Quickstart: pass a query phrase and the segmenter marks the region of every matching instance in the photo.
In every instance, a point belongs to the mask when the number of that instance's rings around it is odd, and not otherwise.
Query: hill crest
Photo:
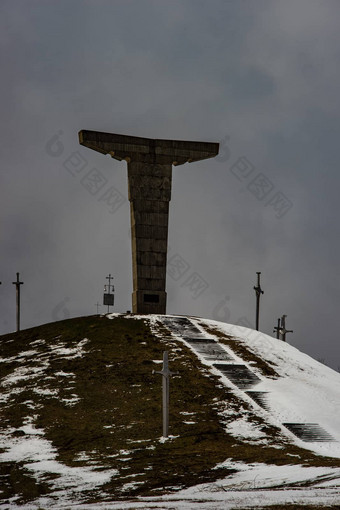
[[[295,474],[288,482],[296,483],[295,476],[315,486],[318,477],[336,482],[340,469],[338,435],[340,375],[286,344],[251,330],[193,317],[113,315],[71,319],[0,337],[2,408],[0,455],[3,484],[0,502],[13,505],[21,503],[64,504],[109,502],[140,497],[148,498],[205,484],[223,483],[223,487],[245,482],[240,473],[252,476],[249,466],[276,466],[276,472],[293,465]],[[180,374],[171,380],[170,407],[170,440],[161,439],[161,380],[151,373],[162,358],[163,350],[168,350],[171,368]],[[286,425],[288,420],[316,423],[329,437],[310,442],[300,439]],[[309,394],[323,411],[312,416],[313,406],[307,404]],[[274,484],[283,485],[279,473]],[[297,385],[304,390],[300,396]]]

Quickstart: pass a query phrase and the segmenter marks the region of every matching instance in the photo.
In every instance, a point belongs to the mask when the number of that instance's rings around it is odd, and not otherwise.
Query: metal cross
[[[286,335],[287,333],[291,333],[294,331],[292,330],[287,330],[285,326],[285,320],[287,316],[288,315],[283,315],[281,318],[281,326],[280,331],[281,339],[284,341],[286,341]]]
[[[178,372],[172,372],[169,370],[168,357],[168,352],[164,350],[163,355],[163,366],[161,371],[157,371],[153,370],[152,374],[158,374],[162,375],[162,389],[163,411],[163,437],[168,437],[169,431],[169,380],[171,375],[178,375]]]
[[[257,272],[257,286],[255,287],[256,286],[253,287],[256,293],[256,330],[259,330],[259,314],[260,302],[260,298],[261,294],[264,294],[264,292],[261,288],[260,283],[260,278],[261,272]]]
[[[11,282],[15,285],[16,285],[16,319],[17,331],[20,331],[20,285],[24,284],[22,283],[24,282],[20,282],[19,275],[18,271],[16,274],[17,275],[17,279],[15,282]]]
[[[276,338],[278,339],[280,338],[281,320],[282,319],[278,318],[278,322],[276,327],[273,328],[273,332],[277,331],[276,332]]]

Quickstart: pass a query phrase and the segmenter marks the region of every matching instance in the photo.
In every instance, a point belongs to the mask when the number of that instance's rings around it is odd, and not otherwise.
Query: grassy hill
[[[236,471],[230,467],[216,467],[228,458],[246,463],[267,463],[271,465],[340,466],[340,459],[322,457],[295,445],[283,434],[280,428],[268,424],[246,401],[242,400],[205,366],[187,346],[179,344],[163,324],[129,316],[118,316],[111,319],[101,316],[90,316],[53,323],[0,337],[1,400],[0,449],[0,504],[25,504],[43,496],[59,500],[93,503],[162,494],[206,482],[214,482]],[[170,385],[170,439],[162,440],[161,376],[152,374],[153,369],[157,370],[164,350],[169,350],[170,369],[180,373],[172,378]],[[266,445],[238,439],[226,431],[226,426],[246,412],[248,421],[266,436]],[[240,344],[229,342],[228,346],[240,356]],[[261,370],[271,372],[272,368],[261,361]]]

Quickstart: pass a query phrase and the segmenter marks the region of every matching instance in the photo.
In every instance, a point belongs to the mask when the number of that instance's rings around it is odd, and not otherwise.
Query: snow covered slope
[[[220,375],[223,383],[237,391],[246,401],[254,403],[254,399],[259,403],[254,405],[266,410],[258,411],[276,425],[297,444],[320,454],[340,458],[340,374],[288,344],[257,331],[238,326],[202,319],[174,317],[170,320],[158,318],[173,331],[177,338],[191,347],[203,363],[213,368],[215,372]],[[273,369],[273,373],[267,378],[258,367],[257,361],[248,361],[242,357],[242,347],[246,355],[253,354]],[[244,389],[244,378],[240,383],[232,370],[233,365],[244,370],[250,380]],[[246,424],[240,420],[228,429],[242,436],[242,431],[249,433]],[[210,352],[216,351],[216,356],[212,354],[206,355],[200,346],[204,345],[204,338],[213,339],[217,344],[210,343]],[[221,359],[221,347],[229,355],[227,360]],[[233,349],[233,345],[238,348],[239,356]],[[206,353],[209,353],[209,343],[205,347]],[[191,342],[195,338],[200,341]],[[255,376],[252,381],[251,374]]]

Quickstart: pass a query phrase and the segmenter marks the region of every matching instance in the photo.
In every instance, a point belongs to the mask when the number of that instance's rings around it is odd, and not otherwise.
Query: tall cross
[[[259,330],[259,316],[260,302],[260,298],[261,294],[264,294],[264,292],[261,288],[260,283],[260,278],[261,272],[257,272],[257,286],[255,287],[256,286],[253,287],[256,293],[256,330]]]
[[[131,226],[133,285],[132,305],[133,313],[147,313],[166,314],[166,274],[169,204],[171,197],[172,171],[172,165],[181,165],[187,162],[193,162],[215,157],[218,153],[219,143],[172,140],[152,139],[86,130],[81,130],[79,134],[79,144],[106,155],[110,154],[114,159],[127,162],[128,172],[128,191],[131,215]]]
[[[163,355],[163,366],[161,371],[155,371],[153,370],[152,374],[158,374],[162,375],[162,397],[163,419],[163,437],[168,437],[169,433],[169,380],[171,375],[178,375],[178,372],[171,372],[169,369],[168,356],[168,352],[164,350]]]
[[[15,286],[16,284],[16,319],[17,331],[20,331],[20,285],[24,284],[22,283],[24,282],[20,282],[19,275],[18,271],[16,274],[17,278],[18,279],[14,282],[12,282]]]

